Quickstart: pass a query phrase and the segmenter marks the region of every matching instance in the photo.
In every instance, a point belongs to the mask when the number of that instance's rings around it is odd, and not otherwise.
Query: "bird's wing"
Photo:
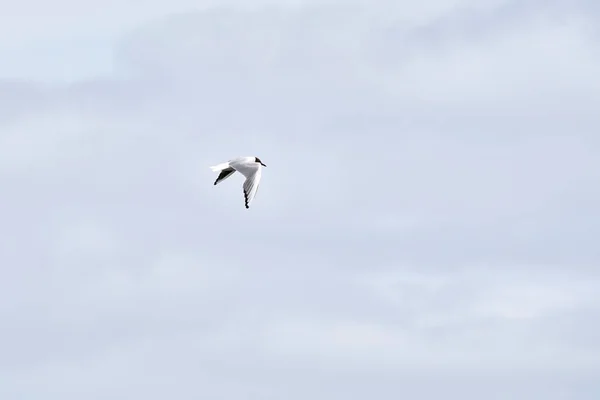
[[[217,178],[214,183],[214,185],[216,185],[229,177],[234,173],[235,173],[235,169],[230,167],[222,170]]]
[[[247,178],[248,178],[256,173],[256,171],[260,169],[261,165],[257,163],[253,162],[231,162],[230,166],[243,175]]]
[[[254,168],[254,172],[248,175],[244,174],[247,178],[243,185],[243,189],[245,201],[245,206],[248,210],[250,204],[254,198],[257,192],[259,185],[261,177],[261,168]]]

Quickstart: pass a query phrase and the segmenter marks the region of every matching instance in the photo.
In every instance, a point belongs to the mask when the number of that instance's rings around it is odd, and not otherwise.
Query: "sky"
[[[190,399],[324,399],[597,400],[600,396],[600,118],[600,5],[590,0],[285,1],[25,0],[3,3],[0,18],[0,316],[0,396],[3,400]],[[244,208],[241,175],[216,186],[210,166],[238,156],[259,156],[266,165],[258,193],[249,210]]]

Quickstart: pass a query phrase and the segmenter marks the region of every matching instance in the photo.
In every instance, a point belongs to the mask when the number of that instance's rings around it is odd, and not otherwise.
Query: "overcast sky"
[[[144,0],[3,0],[0,9],[0,394],[2,400],[316,399],[598,400],[600,393],[600,6],[593,0],[270,1]],[[210,166],[246,154],[260,157],[268,166],[251,209],[244,209],[240,175],[216,187]]]

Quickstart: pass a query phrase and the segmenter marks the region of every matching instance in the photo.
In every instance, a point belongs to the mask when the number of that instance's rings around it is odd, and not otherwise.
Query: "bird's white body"
[[[221,172],[213,185],[216,185],[234,174],[236,171],[241,173],[246,179],[243,185],[243,189],[245,201],[245,207],[248,208],[255,196],[260,182],[261,177],[262,167],[265,166],[257,157],[238,157],[227,162],[209,167],[215,172]]]

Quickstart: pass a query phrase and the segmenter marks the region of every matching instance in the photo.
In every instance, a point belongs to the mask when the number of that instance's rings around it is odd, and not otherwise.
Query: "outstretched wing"
[[[248,210],[250,204],[254,198],[257,192],[259,185],[261,177],[261,169],[256,167],[254,171],[251,175],[250,172],[248,175],[244,174],[247,178],[243,185],[243,189],[245,202],[245,206]]]
[[[231,176],[234,172],[235,174],[235,169],[234,169],[230,167],[222,170],[217,178],[214,183],[214,185],[216,185],[220,182]]]

